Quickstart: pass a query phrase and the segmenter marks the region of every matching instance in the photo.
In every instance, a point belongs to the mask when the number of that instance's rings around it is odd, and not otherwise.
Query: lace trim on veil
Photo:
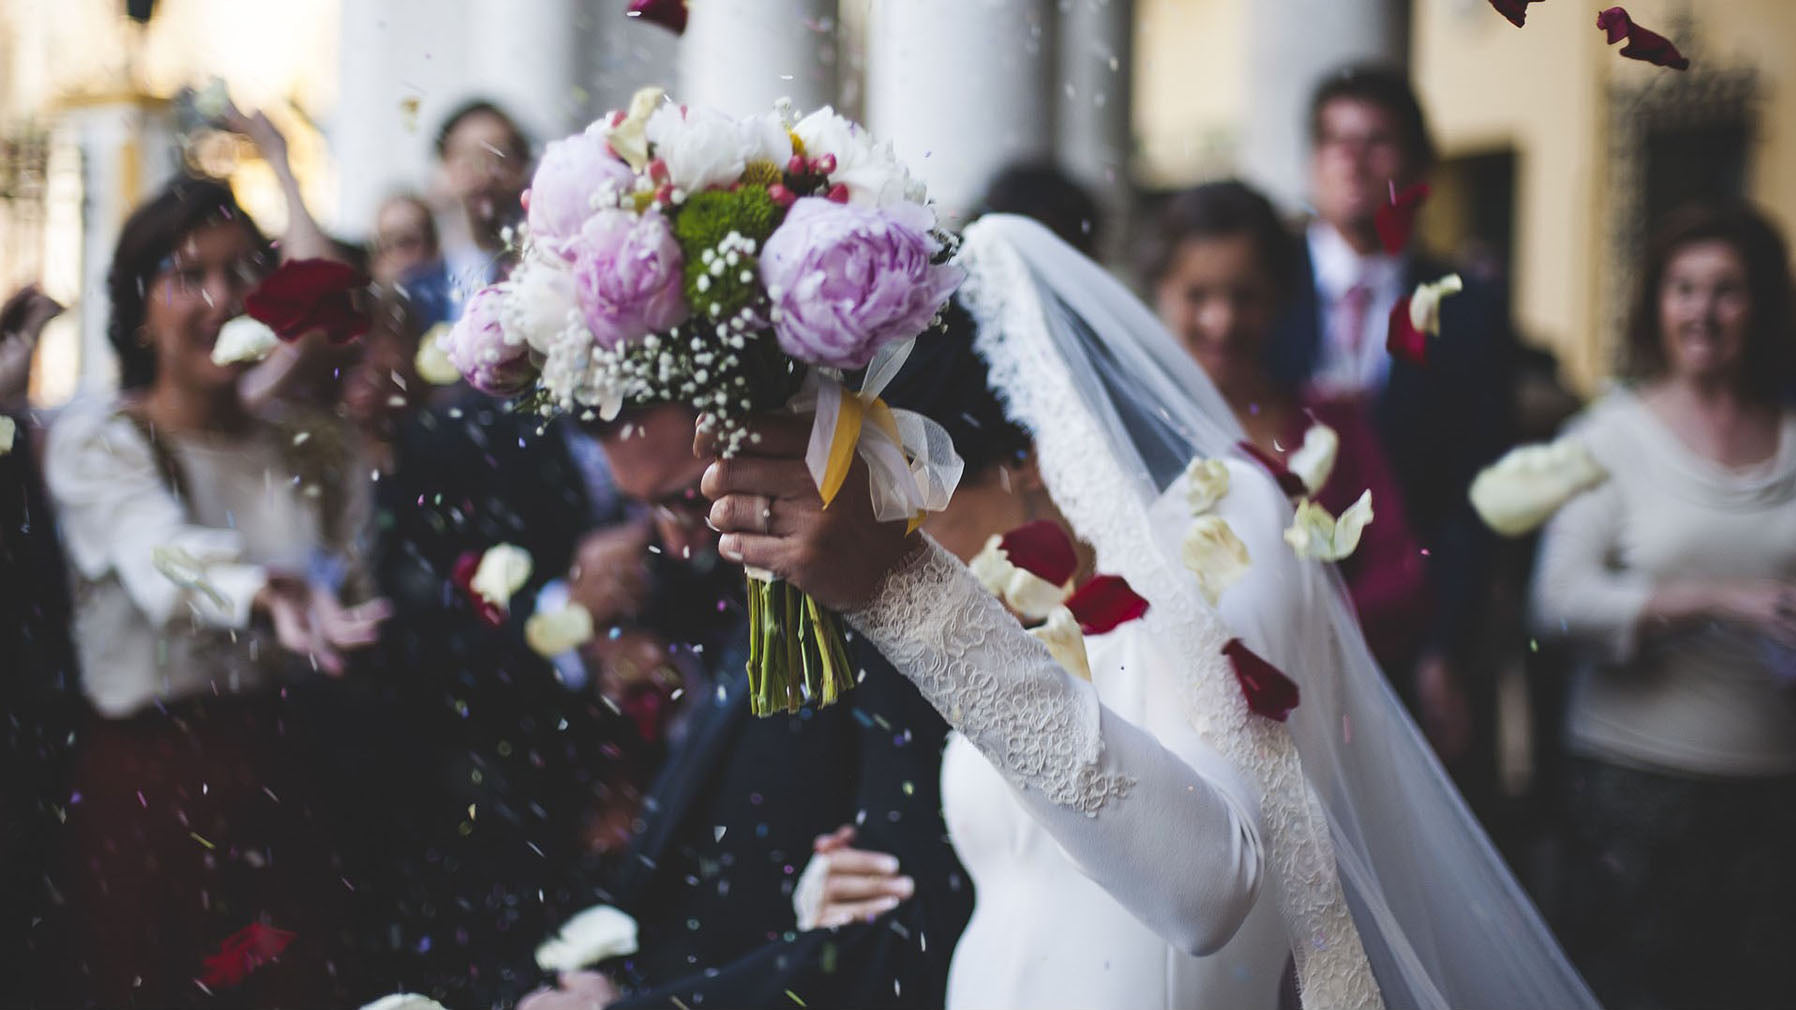
[[[960,258],[969,271],[960,295],[979,325],[975,344],[1010,415],[1034,434],[1037,463],[1055,501],[1082,539],[1094,546],[1101,569],[1122,574],[1154,604],[1144,619],[1152,634],[1169,645],[1170,654],[1191,657],[1191,669],[1178,686],[1187,717],[1205,740],[1259,786],[1266,851],[1297,966],[1300,992],[1305,1007],[1382,1008],[1382,1000],[1340,883],[1325,811],[1305,779],[1293,738],[1282,724],[1251,715],[1221,651],[1230,634],[1217,613],[1202,600],[1193,579],[1170,560],[1154,540],[1146,503],[1127,491],[1138,482],[1122,470],[1096,419],[1084,408],[1064,359],[1057,352],[1036,282],[1016,250],[975,225],[968,229]]]

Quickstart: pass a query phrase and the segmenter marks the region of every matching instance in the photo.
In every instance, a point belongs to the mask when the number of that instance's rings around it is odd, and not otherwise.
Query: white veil
[[[1069,523],[1097,551],[1100,569],[1124,575],[1151,602],[1147,630],[1191,662],[1186,713],[1206,739],[1260,786],[1267,853],[1307,1007],[1386,1005],[1390,1007],[1574,1010],[1596,1002],[1472,816],[1372,660],[1339,581],[1328,567],[1310,561],[1297,567],[1276,611],[1259,617],[1256,631],[1226,626],[1179,561],[1183,514],[1168,495],[1191,460],[1235,455],[1242,432],[1215,387],[1129,290],[1035,222],[1011,216],[989,216],[968,227],[959,260],[969,274],[962,296],[979,325],[975,344],[1011,417],[1031,433],[1044,481]],[[1301,703],[1284,725],[1250,714],[1219,647],[1237,634],[1300,684]]]

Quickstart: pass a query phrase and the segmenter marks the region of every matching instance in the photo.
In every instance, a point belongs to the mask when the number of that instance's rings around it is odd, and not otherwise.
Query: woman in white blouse
[[[303,789],[282,746],[289,719],[275,690],[286,677],[344,673],[345,653],[372,644],[386,604],[343,607],[332,584],[352,565],[350,546],[358,531],[351,504],[365,493],[348,467],[244,409],[237,388],[244,366],[213,363],[212,345],[263,272],[267,243],[221,184],[181,178],[140,207],[123,227],[109,281],[112,303],[109,335],[119,358],[121,395],[115,400],[72,407],[50,431],[45,470],[75,581],[74,631],[82,668],[81,687],[96,713],[78,743],[69,846],[78,893],[70,897],[95,996],[102,1005],[176,1005],[191,998],[202,959],[225,936],[263,915],[282,928],[302,927],[343,888],[321,865],[317,878],[307,877],[307,815],[300,813]],[[289,991],[328,999],[328,973],[315,964],[290,976],[319,975]]]
[[[1568,948],[1608,1007],[1767,1006],[1787,1002],[1781,968],[1796,937],[1796,875],[1789,858],[1796,849],[1796,414],[1787,403],[1793,350],[1790,266],[1781,237],[1759,215],[1747,210],[1694,209],[1670,221],[1648,256],[1627,346],[1630,384],[1606,395],[1569,432],[1609,474],[1606,482],[1572,501],[1552,520],[1542,543],[1533,601],[1541,633],[1564,636],[1580,649],[1581,661],[1568,710],[1569,804],[1575,864],[1567,873],[1587,922],[1567,936]]]

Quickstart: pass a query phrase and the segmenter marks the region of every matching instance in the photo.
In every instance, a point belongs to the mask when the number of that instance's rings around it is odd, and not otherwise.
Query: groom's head
[[[662,551],[675,559],[694,559],[715,550],[716,535],[706,522],[710,502],[698,490],[707,462],[694,456],[695,413],[680,405],[665,404],[628,412],[597,432],[618,490],[624,497],[651,508]]]

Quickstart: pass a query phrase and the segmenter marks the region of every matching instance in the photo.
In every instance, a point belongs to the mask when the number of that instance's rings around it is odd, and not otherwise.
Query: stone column
[[[474,0],[468,4],[465,22],[468,91],[493,100],[519,121],[539,149],[545,141],[569,134],[590,120],[581,116],[586,103],[578,72],[578,53],[584,44],[582,25],[589,23],[578,0]]]
[[[1132,102],[1134,0],[1060,0],[1058,63],[1059,108],[1056,124],[1056,149],[1060,165],[1091,190],[1102,208],[1104,219],[1103,247],[1113,254],[1120,246],[1132,202],[1130,160],[1133,149]]]
[[[1308,98],[1323,76],[1349,63],[1371,60],[1400,65],[1407,63],[1407,0],[1255,0],[1250,4],[1246,93],[1248,104],[1243,119],[1242,173],[1287,207],[1300,207],[1307,194]]]
[[[804,112],[836,101],[835,0],[711,0],[691,5],[689,24],[681,44],[676,99],[689,104],[712,106],[737,116],[769,110],[779,98],[788,97]]]
[[[972,209],[992,176],[1008,163],[1052,155],[1054,143],[1056,9],[1052,0],[874,0],[867,26],[867,121],[876,134],[893,142],[902,158],[923,178],[952,225]]]

